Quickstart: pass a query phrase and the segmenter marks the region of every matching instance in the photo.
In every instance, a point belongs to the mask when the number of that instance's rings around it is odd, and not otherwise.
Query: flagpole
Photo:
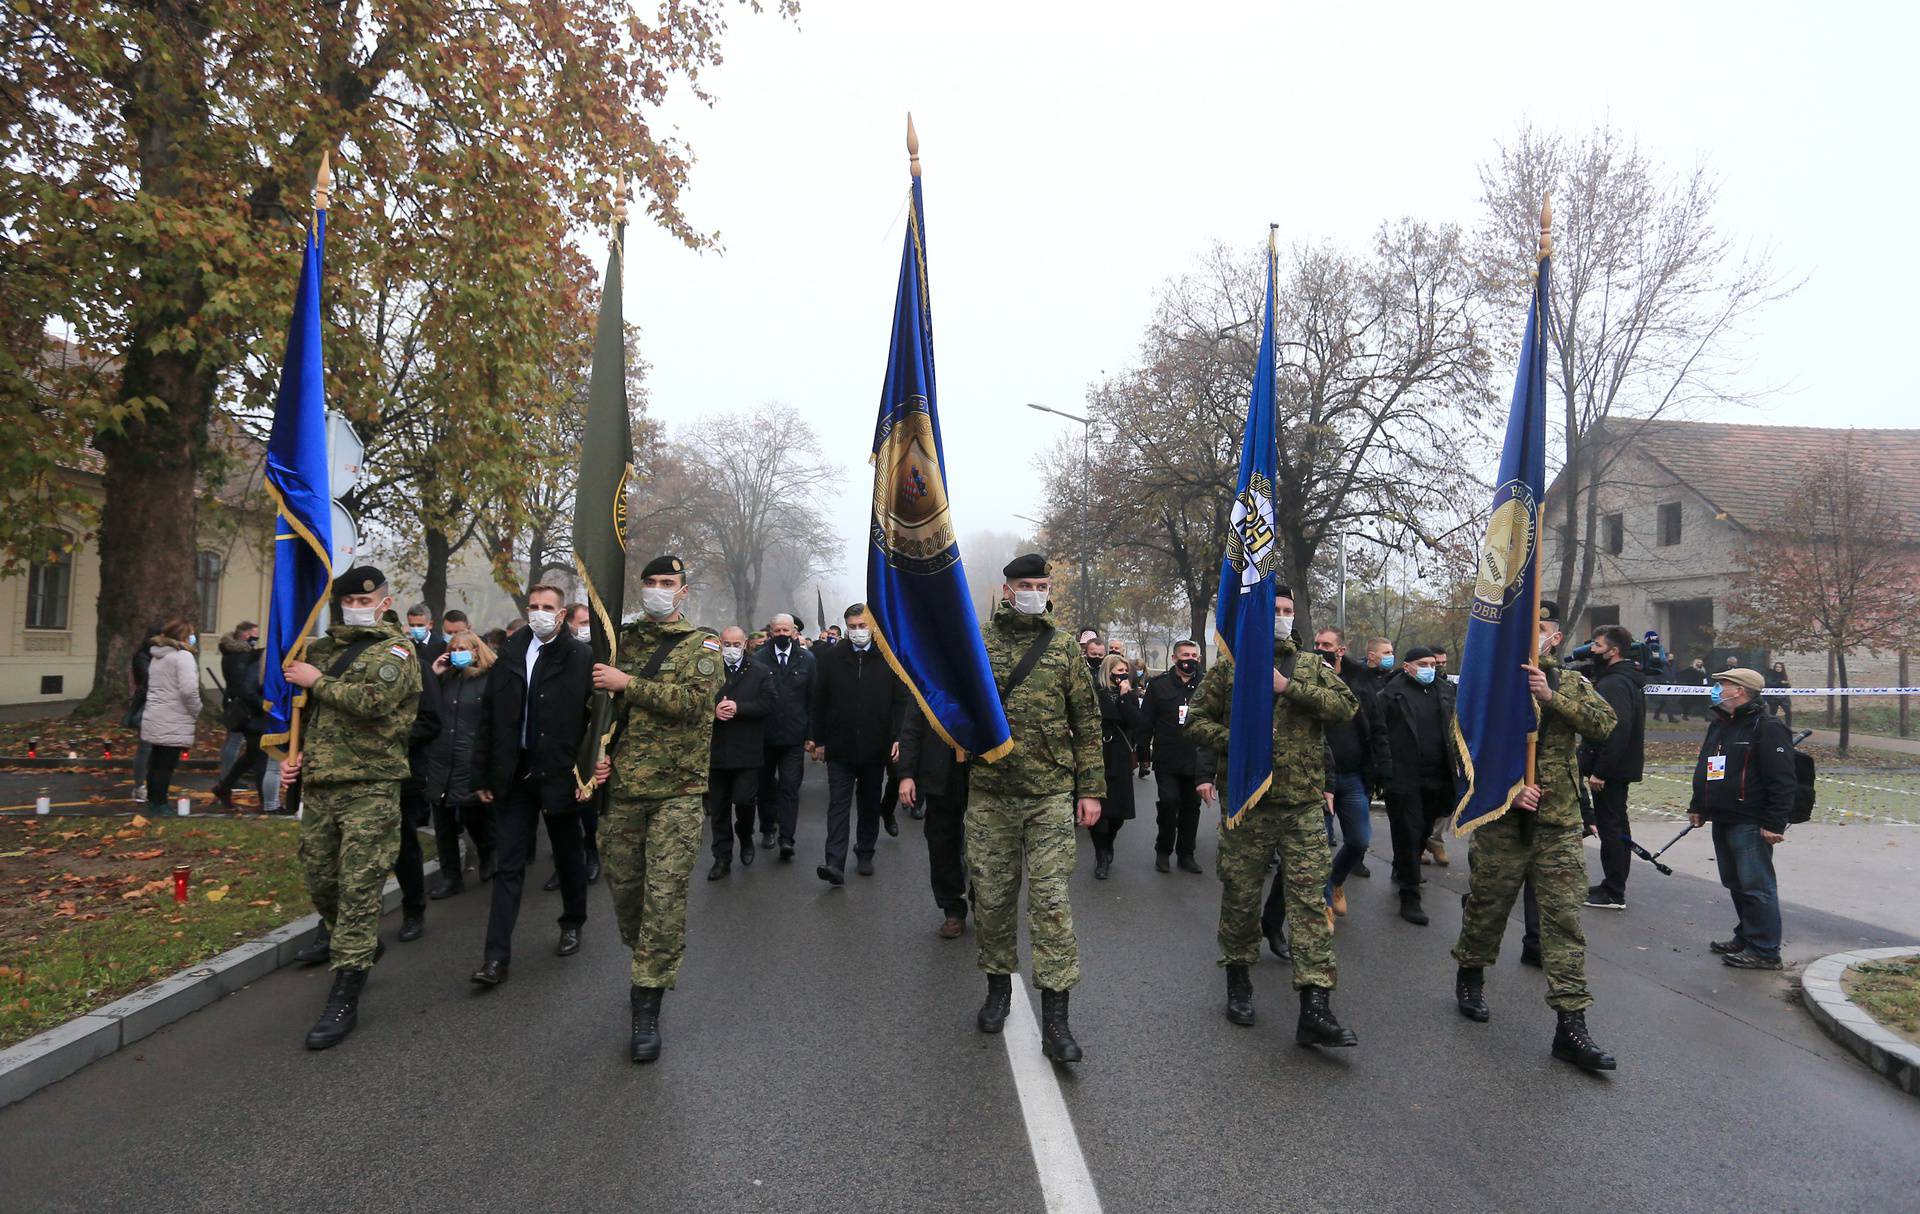
[[[1533,577],[1532,582],[1532,624],[1531,661],[1538,663],[1541,624],[1540,610],[1543,594],[1543,540],[1540,514],[1544,513],[1545,505],[1543,501],[1536,504]],[[1552,213],[1550,192],[1543,199],[1540,220],[1540,234],[1534,281],[1538,284],[1539,274],[1538,263],[1550,258],[1552,253],[1551,226]],[[1526,784],[1537,785],[1537,753],[1539,729],[1538,725],[1528,737],[1526,765]],[[1538,347],[1544,349],[1546,340],[1547,308],[1546,301],[1540,301],[1537,340]],[[1533,357],[1534,351],[1527,351],[1528,357]]]

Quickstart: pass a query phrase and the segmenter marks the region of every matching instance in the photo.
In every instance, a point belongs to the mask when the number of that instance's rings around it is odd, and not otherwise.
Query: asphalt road
[[[486,902],[472,893],[432,906],[424,941],[388,949],[349,1043],[319,1055],[300,1047],[327,987],[324,971],[285,970],[0,1113],[0,1207],[10,1210],[668,1209],[673,1210],[1042,1210],[1043,1197],[1004,1043],[970,1026],[982,990],[971,939],[939,941],[918,822],[879,846],[879,875],[832,892],[814,877],[824,818],[822,771],[808,770],[799,864],[761,861],[721,883],[693,879],[688,961],[664,1009],[665,1058],[648,1068],[626,1062],[626,966],[603,887],[594,889],[585,948],[568,960],[551,955],[558,896],[532,891],[523,909],[512,981],[480,994],[465,981],[479,956]],[[1637,871],[1628,913],[1588,912],[1594,1034],[1622,1060],[1612,1077],[1589,1077],[1551,1059],[1543,977],[1506,957],[1489,981],[1494,1020],[1475,1026],[1452,1010],[1450,958],[1465,864],[1431,871],[1428,929],[1399,922],[1379,854],[1340,927],[1338,1013],[1361,1037],[1358,1050],[1321,1053],[1294,1047],[1287,969],[1268,959],[1256,969],[1260,1025],[1241,1030],[1222,1019],[1211,837],[1202,842],[1203,877],[1152,872],[1150,824],[1135,821],[1121,833],[1116,878],[1095,883],[1087,847],[1072,889],[1087,979],[1074,994],[1074,1022],[1088,1061],[1056,1074],[1103,1208],[1118,1210],[1914,1210],[1920,1105],[1831,1044],[1792,1001],[1783,977],[1726,970],[1704,948],[1728,926],[1723,893],[1705,880]],[[1792,956],[1891,942],[1885,930],[1789,906]]]

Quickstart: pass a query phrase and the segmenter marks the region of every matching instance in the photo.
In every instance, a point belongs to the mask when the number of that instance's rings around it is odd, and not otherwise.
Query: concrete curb
[[[321,920],[311,913],[230,950],[0,1052],[0,1108],[10,1105],[106,1056],[292,963],[295,954],[315,937]],[[381,914],[388,915],[400,907],[399,883],[390,876],[382,892]],[[437,859],[425,862],[424,873],[429,879],[440,871]]]
[[[1920,1097],[1920,1048],[1879,1024],[1845,996],[1840,979],[1848,968],[1865,962],[1920,955],[1920,946],[1901,946],[1831,954],[1808,965],[1799,979],[1807,1007],[1823,1030],[1867,1064],[1909,1093]]]

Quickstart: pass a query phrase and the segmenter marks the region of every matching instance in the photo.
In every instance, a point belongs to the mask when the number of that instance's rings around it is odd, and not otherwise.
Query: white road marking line
[[[1048,1214],[1099,1214],[1102,1208],[1050,1060],[1043,1056],[1039,1029],[1024,982],[1015,973],[1009,1019],[1003,1036]]]

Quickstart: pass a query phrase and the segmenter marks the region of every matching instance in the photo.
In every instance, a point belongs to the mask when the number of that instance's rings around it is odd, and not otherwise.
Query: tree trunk
[[[1834,696],[1829,695],[1825,697],[1825,728],[1832,729],[1835,725],[1836,702]],[[1835,653],[1831,647],[1827,655],[1826,686],[1831,687],[1836,686]]]
[[[422,596],[436,622],[443,618],[446,607],[447,585],[451,554],[451,543],[445,529],[430,526],[425,531],[426,568],[423,581]]]
[[[1905,738],[1910,737],[1909,697],[1902,694],[1899,698],[1898,709],[1898,732],[1900,737]],[[1910,686],[1909,653],[1904,647],[1898,653],[1898,684],[1903,687]]]
[[[1845,755],[1849,752],[1850,738],[1850,697],[1843,695],[1840,699],[1839,718],[1839,737],[1837,752],[1841,755]],[[1839,682],[1837,686],[1842,689],[1849,687],[1845,653],[1842,651],[1835,654]]]

